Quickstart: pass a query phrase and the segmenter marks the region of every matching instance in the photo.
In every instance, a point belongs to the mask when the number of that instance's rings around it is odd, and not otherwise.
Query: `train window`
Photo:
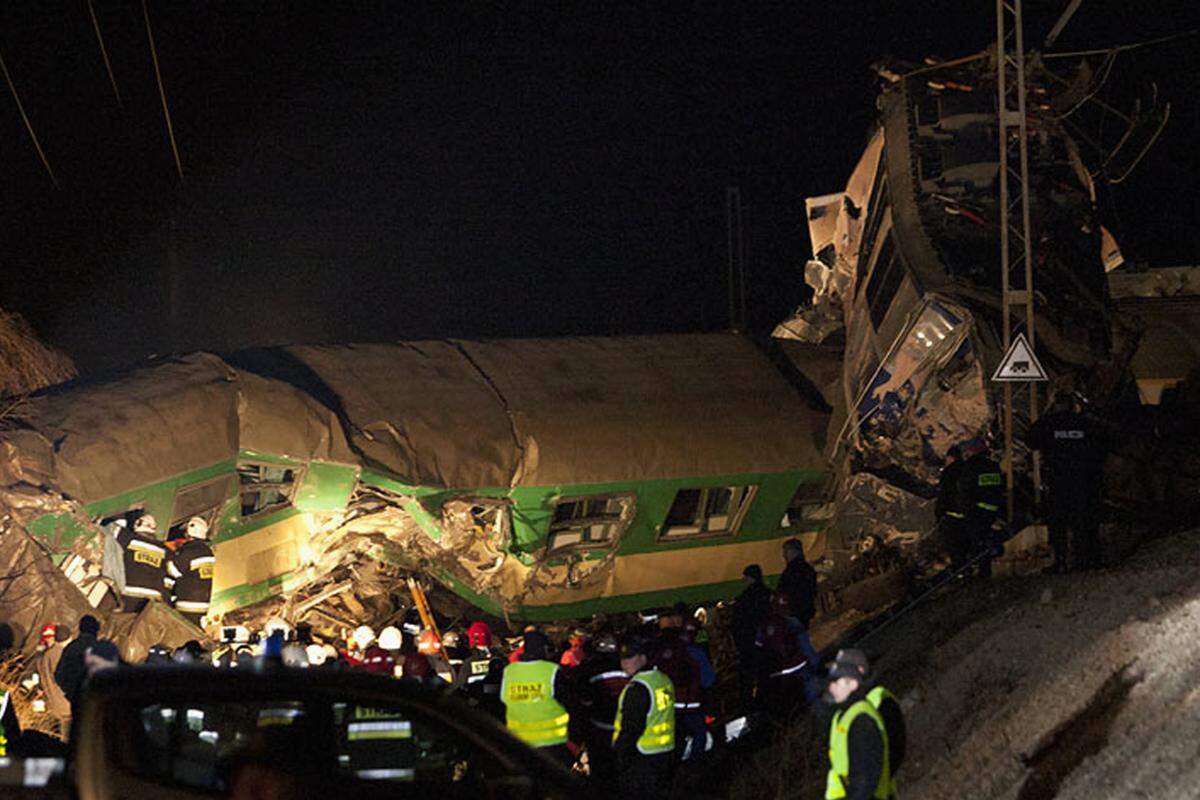
[[[835,482],[833,474],[827,474],[824,478],[814,481],[805,481],[800,483],[789,504],[786,518],[789,524],[796,524],[823,519],[831,512]]]
[[[182,534],[189,519],[194,516],[200,516],[213,528],[220,510],[233,491],[234,475],[223,475],[203,482],[179,488],[176,493],[168,535],[168,539]]]
[[[300,469],[291,466],[259,463],[243,463],[238,465],[238,475],[241,511],[243,518],[287,507],[291,504],[299,479]]]
[[[560,551],[610,546],[619,538],[632,519],[635,502],[635,495],[605,495],[563,498],[556,503],[547,541],[547,553],[552,554]]]
[[[881,246],[866,288],[866,298],[872,322],[876,330],[881,325],[904,277],[903,264],[897,255],[893,237],[890,232]]]
[[[662,528],[659,540],[671,540],[705,536],[731,535],[737,531],[756,493],[757,486],[734,486],[697,489],[682,489],[677,492]]]

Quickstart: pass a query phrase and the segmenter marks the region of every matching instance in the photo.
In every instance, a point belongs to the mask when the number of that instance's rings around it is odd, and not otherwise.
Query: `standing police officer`
[[[1071,554],[1074,549],[1082,568],[1100,567],[1098,534],[1104,461],[1109,442],[1106,432],[1092,419],[1083,413],[1082,401],[1073,394],[1065,403],[1059,403],[1055,410],[1038,419],[1028,432],[1027,443],[1030,448],[1041,452],[1045,460],[1045,476],[1048,492],[1047,526],[1055,561],[1050,570],[1064,573],[1071,568]]]
[[[868,697],[867,683],[869,663],[865,655],[859,650],[840,650],[829,672],[827,696],[837,707],[831,721],[829,737],[830,769],[827,776],[825,800],[893,800],[896,795],[890,765],[889,738],[883,717]]]
[[[619,796],[625,800],[661,800],[669,795],[675,745],[675,692],[671,680],[662,672],[650,665],[651,641],[647,638],[633,634],[620,644],[621,669],[631,678],[619,697],[617,715],[614,722],[613,748],[617,763]]]

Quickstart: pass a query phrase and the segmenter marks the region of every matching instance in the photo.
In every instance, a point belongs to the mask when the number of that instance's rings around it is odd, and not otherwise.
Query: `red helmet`
[[[482,621],[476,621],[470,625],[467,631],[467,637],[469,646],[473,648],[483,648],[490,647],[492,643],[492,632],[489,625]]]

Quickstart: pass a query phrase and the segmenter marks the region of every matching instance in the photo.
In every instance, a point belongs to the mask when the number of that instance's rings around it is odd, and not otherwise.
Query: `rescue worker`
[[[765,585],[762,567],[757,564],[750,564],[742,571],[746,586],[736,599],[732,611],[731,631],[738,661],[739,692],[742,708],[750,708],[755,695],[760,668],[760,650],[756,643],[758,632],[770,609],[771,590]]]
[[[618,796],[626,800],[644,798],[658,800],[669,796],[675,744],[675,691],[670,679],[662,672],[651,665],[651,641],[645,637],[634,635],[623,640],[620,649],[621,669],[630,677],[618,700],[618,708],[614,723],[613,748],[618,770]]]
[[[951,572],[958,572],[969,562],[971,553],[966,521],[970,503],[969,494],[964,490],[966,485],[964,478],[965,462],[961,446],[956,444],[948,449],[939,480],[938,493],[935,503],[935,517],[944,542],[951,558]]]
[[[394,676],[396,663],[395,658],[386,650],[377,644],[373,644],[367,648],[364,654],[362,666],[363,670],[369,673],[390,677]]]
[[[7,758],[13,756],[22,756],[21,747],[21,737],[22,733],[13,702],[12,690],[0,686],[0,758]],[[15,634],[11,625],[7,623],[0,623],[0,657],[5,657],[15,644]]]
[[[172,548],[167,564],[165,585],[173,597],[173,605],[186,619],[199,627],[209,608],[215,562],[213,551],[207,540],[209,529],[208,521],[198,516],[194,516],[188,520],[185,531],[186,538]]]
[[[1038,419],[1030,429],[1025,441],[1030,448],[1040,452],[1044,460],[1044,475],[1047,491],[1047,523],[1050,544],[1054,553],[1053,572],[1067,572],[1073,567],[1073,554],[1083,569],[1100,567],[1099,527],[1103,482],[1103,467],[1110,437],[1096,421],[1084,413],[1083,402],[1077,394],[1057,404],[1055,410]]]
[[[536,630],[525,633],[523,654],[520,661],[508,664],[504,670],[501,687],[501,699],[506,709],[506,726],[516,737],[570,767],[574,760],[567,746],[570,715],[568,708],[570,688],[567,683],[567,670],[549,660],[552,655],[551,643],[542,632]]]
[[[707,728],[702,700],[702,687],[700,666],[690,655],[680,629],[669,627],[660,632],[656,650],[655,665],[672,683],[675,693],[674,709],[675,713],[676,743],[679,758],[682,762],[700,758],[706,750],[707,738]],[[674,617],[665,617],[664,621],[672,625],[678,620]]]
[[[616,763],[612,747],[614,726],[619,698],[630,678],[621,667],[616,636],[610,631],[603,631],[590,641],[586,657],[577,674],[582,722],[579,735],[586,749],[589,775],[601,794],[609,794],[616,790]]]
[[[568,640],[568,647],[562,654],[559,661],[560,665],[568,667],[577,667],[582,664],[585,656],[584,651],[587,640],[587,633],[579,628],[573,630]]]
[[[830,723],[829,744],[830,769],[827,773],[826,800],[890,800],[896,796],[890,770],[889,749],[886,726],[880,713],[867,697],[869,662],[864,654],[857,650],[843,650],[838,653],[829,673],[827,700],[837,706]]]
[[[463,643],[460,634],[454,630],[448,630],[442,638],[442,652],[448,665],[450,674],[450,683],[456,681],[469,650]]]
[[[388,626],[379,632],[377,644],[391,656],[394,665],[393,672],[393,677],[401,677],[401,665],[402,657],[401,653],[403,638],[401,631],[395,626]]]
[[[883,721],[888,744],[889,772],[893,782],[901,767],[906,753],[907,730],[903,710],[897,698],[883,685],[876,685],[867,692],[866,698],[878,711]]]
[[[66,697],[70,708],[75,709],[78,705],[82,688],[87,676],[85,659],[88,648],[97,641],[101,623],[93,616],[85,613],[79,620],[79,634],[65,648],[54,673],[54,679]]]
[[[156,539],[157,527],[156,519],[151,514],[142,514],[134,521],[132,531],[126,526],[118,526],[115,536],[117,544],[122,549],[125,583],[122,593],[122,610],[128,612],[139,612],[152,600],[164,600],[167,549]]]
[[[787,598],[790,614],[798,620],[805,630],[808,630],[816,609],[817,581],[817,574],[805,558],[802,544],[799,539],[791,538],[782,545],[783,556],[786,564],[778,585],[778,591]]]
[[[417,646],[418,652],[426,657],[437,678],[451,685],[454,680],[454,674],[444,654],[442,641],[433,630],[425,629],[417,637]]]
[[[993,528],[995,523],[1000,519],[1005,498],[1005,485],[999,466],[983,445],[966,460],[961,477],[969,502],[965,525],[973,557],[979,558],[978,573],[982,577],[990,577],[993,551],[998,545]]]
[[[65,693],[54,678],[59,664],[66,650],[70,636],[70,628],[64,624],[56,624],[54,628],[54,641],[40,656],[37,663],[39,681],[45,695],[47,711],[60,722],[60,728],[65,734],[70,718],[70,705]]]
[[[781,592],[772,596],[770,612],[760,628],[756,641],[761,654],[759,660],[761,667],[759,707],[772,717],[782,720],[788,719],[801,699],[806,697],[805,687],[806,669],[815,666],[815,656],[810,661],[810,654],[802,645],[801,635],[808,636],[797,620],[790,615],[790,605]]]
[[[500,689],[505,663],[504,659],[492,652],[492,631],[485,622],[475,621],[467,628],[469,651],[456,678],[456,689],[464,693],[470,702],[500,720],[504,720],[504,708],[500,700]]]

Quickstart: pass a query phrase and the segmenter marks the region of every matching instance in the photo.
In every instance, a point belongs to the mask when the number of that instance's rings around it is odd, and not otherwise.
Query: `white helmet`
[[[323,645],[314,643],[309,645],[305,648],[305,652],[308,664],[312,666],[321,666],[326,663],[327,657],[327,653]]]
[[[186,528],[186,533],[189,538],[198,539],[202,540],[207,538],[209,529],[209,523],[203,517],[197,516],[193,516],[187,521]]]
[[[402,645],[402,633],[396,626],[388,626],[381,631],[378,638],[378,644],[383,650],[395,651],[400,649]]]
[[[157,533],[157,520],[151,515],[145,512],[135,520],[133,527],[134,531],[140,533]]]
[[[362,625],[355,629],[352,635],[352,642],[361,650],[365,650],[375,639],[375,633],[371,627],[366,625]]]
[[[290,631],[290,627],[286,621],[279,617],[275,617],[268,620],[264,626],[263,633],[263,638],[269,638],[276,631],[282,632],[282,638],[286,640]]]

